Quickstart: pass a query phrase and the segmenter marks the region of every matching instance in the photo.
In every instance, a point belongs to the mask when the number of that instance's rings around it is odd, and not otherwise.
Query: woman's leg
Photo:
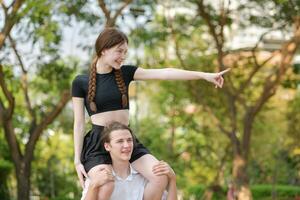
[[[111,196],[114,189],[114,182],[108,182],[99,188],[98,196],[98,200],[109,200]],[[106,164],[102,164],[94,167],[89,170],[88,175],[90,177],[94,177],[96,173],[97,173],[101,170],[105,168],[107,168],[111,169],[111,166]]]
[[[152,167],[156,164],[158,163],[158,161],[155,157],[150,154],[146,154],[133,162],[132,163],[133,168],[140,173],[149,181],[145,188],[144,195],[144,200],[161,200],[162,195],[167,186],[168,182],[167,177],[165,176],[155,176],[152,171]]]

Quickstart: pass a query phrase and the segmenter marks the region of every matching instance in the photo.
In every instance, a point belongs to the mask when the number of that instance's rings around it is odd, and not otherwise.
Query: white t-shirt
[[[113,170],[112,173],[115,178],[115,183],[114,190],[110,199],[111,200],[143,200],[143,195],[145,187],[148,181],[139,173],[133,169],[131,165],[130,166],[130,173],[128,177],[125,179],[120,178],[122,177],[117,176],[115,172]],[[85,197],[89,186],[90,180],[86,178],[85,184],[84,191],[83,189],[81,200],[84,200]],[[162,200],[166,200],[167,194],[166,190],[163,195]]]

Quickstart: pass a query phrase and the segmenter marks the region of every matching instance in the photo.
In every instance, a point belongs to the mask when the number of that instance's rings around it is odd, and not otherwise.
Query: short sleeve
[[[76,76],[72,83],[72,97],[79,97],[84,98],[85,96],[85,92],[83,88],[84,88],[84,80],[82,76],[81,75],[77,75],[79,76]]]
[[[137,66],[129,65],[123,65],[121,68],[125,81],[129,84],[134,78],[135,71],[136,71],[138,67]]]

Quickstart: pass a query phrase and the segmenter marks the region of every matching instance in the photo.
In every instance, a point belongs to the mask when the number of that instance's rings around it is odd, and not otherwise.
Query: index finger
[[[226,73],[232,69],[230,68],[227,69],[220,72],[218,73],[221,75],[225,74]]]
[[[160,162],[162,161],[159,162],[154,165],[153,164],[153,168],[155,168],[160,167],[165,165],[164,162]]]
[[[82,180],[80,180],[80,184],[83,189],[84,189],[85,185],[85,182]]]
[[[79,181],[82,188],[84,188],[84,179],[82,175],[78,175]]]

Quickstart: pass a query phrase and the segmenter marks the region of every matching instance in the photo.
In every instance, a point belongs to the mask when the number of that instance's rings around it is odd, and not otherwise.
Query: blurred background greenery
[[[7,200],[52,199],[50,200],[80,199],[81,191],[73,165],[73,139],[72,135],[73,117],[70,92],[70,86],[73,78],[78,74],[87,73],[93,54],[93,44],[99,32],[106,26],[116,26],[129,35],[129,52],[127,63],[147,68],[173,67],[182,69],[215,72],[229,67],[233,69],[226,75],[224,88],[216,89],[210,84],[203,81],[158,81],[136,82],[130,86],[131,110],[131,125],[138,137],[151,151],[158,158],[166,161],[176,170],[180,199],[225,199],[230,186],[234,188],[237,199],[243,200],[252,199],[300,199],[300,191],[300,4],[300,0],[252,0],[236,1],[222,0],[214,1],[192,0],[126,0],[122,1],[102,0],[59,1],[55,0],[5,0],[0,2],[0,153],[0,199]]]

